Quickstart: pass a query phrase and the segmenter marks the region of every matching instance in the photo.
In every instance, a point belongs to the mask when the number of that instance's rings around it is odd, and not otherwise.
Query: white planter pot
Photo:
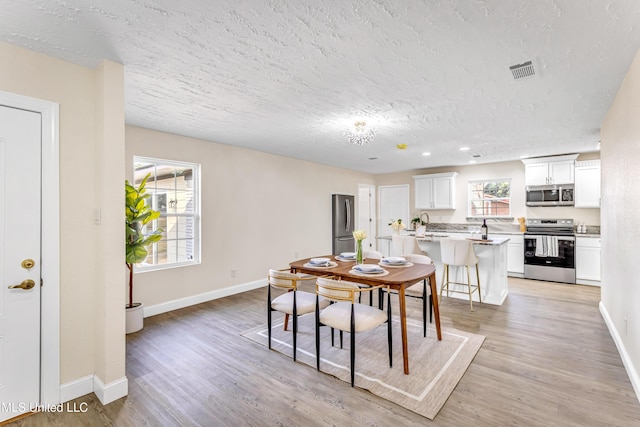
[[[126,309],[126,334],[137,332],[143,328],[144,320],[144,312],[142,303],[134,303],[134,306],[130,308],[128,306]]]

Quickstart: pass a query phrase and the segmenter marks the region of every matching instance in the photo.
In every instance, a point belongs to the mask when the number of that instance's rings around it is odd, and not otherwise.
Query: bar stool
[[[446,288],[448,298],[449,292],[460,293],[465,293],[469,295],[470,305],[471,311],[473,311],[473,306],[472,293],[477,291],[480,303],[482,303],[478,265],[478,258],[474,251],[472,242],[468,240],[454,239],[440,239],[441,251],[441,258],[443,265],[443,269],[442,282],[440,292],[440,298],[442,298],[443,292]],[[467,277],[467,283],[452,281],[449,278],[449,266],[459,267],[463,265],[466,269]],[[475,264],[476,276],[476,285],[471,283],[469,267]],[[454,289],[450,289],[450,284],[467,286],[467,292]]]

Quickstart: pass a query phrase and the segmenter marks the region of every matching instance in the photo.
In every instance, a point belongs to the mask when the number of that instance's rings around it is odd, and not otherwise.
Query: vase
[[[356,243],[356,264],[363,264],[363,257],[362,240],[357,240]]]

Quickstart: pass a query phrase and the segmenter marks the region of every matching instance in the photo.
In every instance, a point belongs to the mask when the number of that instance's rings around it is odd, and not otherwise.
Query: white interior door
[[[379,205],[378,236],[391,236],[392,230],[388,224],[394,220],[401,219],[406,224],[408,224],[409,218],[409,185],[394,185],[390,186],[381,186],[378,188],[379,196]],[[390,241],[386,240],[386,244],[379,245],[379,249],[385,257],[391,255]]]
[[[0,200],[2,208],[0,212],[0,415],[0,421],[12,418],[30,410],[40,402],[40,330],[41,192],[41,114],[0,105]],[[22,284],[23,288],[14,287]]]
[[[361,184],[359,186],[358,199],[358,213],[357,228],[365,230],[368,237],[363,242],[363,246],[364,250],[376,250],[377,246],[375,236],[376,236],[375,227],[376,218],[375,217],[375,186],[371,185]]]

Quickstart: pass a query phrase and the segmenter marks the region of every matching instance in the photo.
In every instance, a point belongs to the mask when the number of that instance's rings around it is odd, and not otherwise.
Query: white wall
[[[121,65],[107,62],[103,63],[98,70],[89,69],[0,42],[0,90],[58,103],[60,107],[60,178],[60,302],[61,350],[60,373],[62,384],[96,374],[104,384],[124,377],[124,300],[119,291],[124,284],[125,274],[123,269],[124,247],[121,233],[105,232],[94,224],[94,210],[104,202],[103,225],[122,230],[122,209],[108,204],[115,200],[122,201],[122,158],[118,153],[123,151],[124,143],[123,133],[124,97],[123,69]],[[118,158],[103,154],[106,152],[114,153]],[[98,240],[102,243],[99,249],[96,244]],[[102,175],[98,170],[109,171]],[[110,272],[105,278],[102,272]]]
[[[198,265],[134,274],[134,299],[148,306],[156,306],[173,301],[265,279],[269,268],[286,268],[293,259],[331,253],[331,193],[351,194],[357,197],[359,184],[373,184],[373,176],[245,149],[131,126],[126,126],[126,176],[131,180],[133,155],[200,163],[202,180],[202,263]],[[231,269],[236,270],[236,277],[231,277]]]
[[[640,54],[637,54],[601,127],[602,205],[602,298],[601,309],[619,348],[637,394],[640,397],[640,380],[639,376],[640,362],[640,279],[638,272],[640,229],[638,222],[640,214],[640,171],[637,166],[640,152]]]

